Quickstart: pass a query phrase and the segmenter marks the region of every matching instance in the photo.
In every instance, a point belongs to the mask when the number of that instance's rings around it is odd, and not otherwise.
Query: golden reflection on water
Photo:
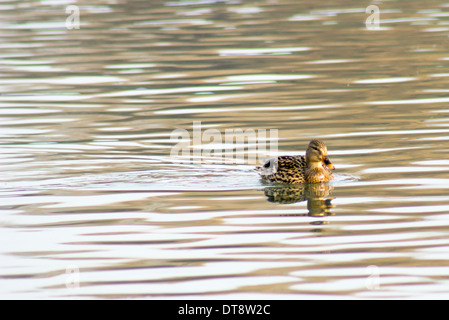
[[[323,216],[332,215],[331,211],[330,211],[333,206],[331,203],[332,198],[329,198],[333,190],[333,186],[324,184],[304,184],[306,185],[290,186],[270,186],[263,189],[268,201],[282,204],[286,204],[307,201],[308,215],[311,216]]]

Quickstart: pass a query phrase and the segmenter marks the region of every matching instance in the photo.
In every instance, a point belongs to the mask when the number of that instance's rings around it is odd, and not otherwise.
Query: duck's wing
[[[303,156],[278,156],[280,157],[273,158],[266,161],[263,166],[255,168],[263,176],[269,176],[274,174],[280,171],[302,171],[305,166],[305,160]]]
[[[282,156],[278,157],[277,167],[277,171],[286,170],[296,171],[296,170],[305,168],[306,162],[305,163],[305,158],[302,156]]]

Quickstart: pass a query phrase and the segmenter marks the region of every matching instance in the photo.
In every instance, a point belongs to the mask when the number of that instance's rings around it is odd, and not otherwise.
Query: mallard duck
[[[256,167],[256,171],[258,171],[263,178],[275,183],[295,184],[306,183],[316,183],[327,182],[334,179],[333,178],[332,170],[336,170],[334,166],[330,161],[327,155],[327,148],[324,142],[317,140],[313,140],[309,143],[305,156],[280,156],[276,158],[270,159],[264,163],[264,165],[260,167]]]

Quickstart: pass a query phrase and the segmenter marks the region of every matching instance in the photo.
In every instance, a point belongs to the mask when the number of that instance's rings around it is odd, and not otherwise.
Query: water
[[[0,295],[5,299],[190,298],[314,299],[319,298],[449,298],[449,157],[448,68],[449,4],[444,1],[382,2],[379,30],[367,30],[365,4],[353,0],[313,3],[290,1],[125,1],[115,0],[80,5],[80,29],[66,29],[68,1],[11,1],[1,6],[0,61],[0,166]],[[192,133],[197,122],[203,127],[223,134],[227,129],[263,130],[277,129],[278,150],[267,149],[265,156],[281,154],[302,154],[311,138],[322,138],[328,145],[330,159],[337,168],[335,181],[327,185],[283,188],[263,184],[249,162],[213,162],[207,156],[189,164],[169,157],[175,143],[170,137],[175,129]],[[235,154],[224,141],[217,141],[227,157]]]

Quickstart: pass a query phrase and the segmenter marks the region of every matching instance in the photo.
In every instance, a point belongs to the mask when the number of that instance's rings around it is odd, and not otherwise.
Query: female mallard
[[[309,143],[305,156],[282,156],[268,160],[262,167],[257,167],[256,170],[260,173],[263,178],[276,183],[296,184],[303,183],[316,183],[327,182],[334,179],[332,172],[335,168],[328,158],[326,145],[321,140],[313,140]]]

